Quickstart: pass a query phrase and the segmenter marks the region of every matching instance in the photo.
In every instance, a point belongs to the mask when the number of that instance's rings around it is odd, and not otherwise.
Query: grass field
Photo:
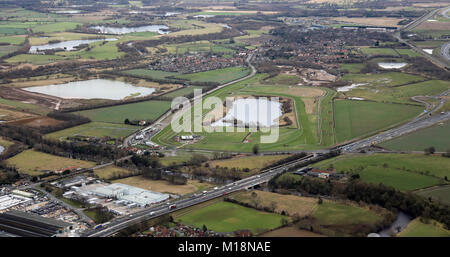
[[[122,72],[122,73],[127,75],[143,77],[157,79],[170,79],[167,77],[171,76],[175,76],[179,74],[180,73],[172,72],[168,72],[159,70],[139,69],[133,69],[131,70],[127,70]]]
[[[8,108],[12,108],[21,111],[33,113],[41,115],[45,115],[50,112],[50,109],[43,107],[27,103],[25,103],[18,101],[11,100],[0,98],[0,106],[7,106]]]
[[[221,201],[191,212],[177,218],[176,221],[181,223],[195,226],[201,228],[204,224],[210,230],[218,232],[232,232],[238,230],[247,229],[251,230],[253,234],[264,232],[265,230],[272,229],[282,226],[281,220],[285,217],[278,214],[263,212],[251,208],[247,208],[236,204]]]
[[[237,193],[230,197],[242,203],[246,203],[253,207],[255,206],[254,201],[257,200],[259,207],[266,207],[270,208],[275,207],[274,212],[276,213],[280,213],[284,211],[288,216],[298,215],[299,217],[303,217],[313,214],[317,208],[318,204],[318,200],[316,198],[308,197],[301,197],[293,195],[286,195],[275,193],[263,191],[253,190],[255,191],[248,191]],[[252,193],[256,193],[256,197],[252,196]]]
[[[346,95],[352,97],[359,97],[380,102],[406,103],[419,105],[419,103],[412,101],[410,97],[417,96],[430,96],[439,94],[450,88],[450,82],[441,80],[430,80],[421,82],[415,83],[402,86],[391,87],[385,86],[376,86],[375,88],[371,85],[355,88],[348,92],[345,92]]]
[[[166,94],[164,94],[164,97],[175,98],[180,96],[184,96],[185,97],[193,93],[195,89],[202,89],[202,87],[198,86],[188,86],[176,90]]]
[[[134,120],[155,120],[165,112],[170,109],[171,102],[167,101],[146,101],[142,102],[120,105],[76,112],[75,113],[89,118],[93,121],[98,122],[104,122],[122,124],[124,123],[125,119]]]
[[[335,106],[336,138],[338,142],[341,142],[373,133],[379,130],[411,119],[420,113],[424,109],[418,106],[395,104],[363,101],[339,100],[334,102]]]
[[[354,73],[345,74],[340,80],[350,81],[353,83],[367,83],[373,86],[387,86],[387,87],[403,85],[409,83],[424,81],[426,79],[422,77],[399,72],[382,72],[384,73],[368,74],[352,74]]]
[[[450,150],[450,138],[448,137],[448,133],[450,130],[450,122],[448,121],[441,125],[437,125],[413,132],[380,144],[383,147],[389,149],[401,151],[422,151],[426,148],[431,146],[435,147],[436,151],[442,151],[444,152]]]
[[[76,166],[82,168],[92,167],[96,163],[79,160],[61,157],[40,152],[32,150],[27,150],[11,158],[7,159],[8,164],[16,167],[20,173],[27,174],[33,176],[43,174],[45,170],[50,171],[60,170],[70,166]]]
[[[358,228],[373,226],[381,222],[384,218],[382,213],[377,213],[365,207],[358,206],[354,204],[340,203],[326,200],[318,206],[312,216],[316,225],[312,225],[317,227],[317,225],[321,227],[320,232],[330,236],[343,236],[356,233]],[[317,231],[316,227],[315,231]]]
[[[358,73],[360,72],[363,67],[364,69],[364,64],[362,63],[352,63],[348,64],[341,64],[339,65],[341,69],[346,70],[351,73]]]
[[[195,73],[190,74],[176,75],[177,78],[187,79],[193,82],[214,82],[222,84],[238,79],[245,76],[249,74],[249,69],[244,67],[230,67],[226,68]]]
[[[235,158],[222,160],[218,160],[210,161],[209,164],[212,168],[217,166],[222,167],[243,169],[248,168],[251,170],[259,170],[277,161],[288,157],[288,155],[267,155],[263,156],[255,156]]]
[[[187,185],[176,185],[172,184],[165,180],[153,180],[146,178],[142,176],[127,177],[129,178],[120,179],[112,181],[114,183],[121,183],[153,191],[172,194],[183,195],[205,190],[214,186],[214,185],[196,180],[188,180]]]
[[[406,55],[410,57],[417,57],[422,55],[410,49],[394,49],[401,55]]]
[[[14,45],[20,45],[24,43],[25,39],[25,37],[23,36],[2,36],[4,37],[0,37],[0,43],[8,43]]]
[[[193,52],[200,52],[221,53],[233,53],[236,51],[235,50],[227,48],[223,46],[219,45],[217,45],[208,41],[205,40],[203,41],[192,42],[180,44],[167,45],[166,48],[170,54],[183,54]]]
[[[290,227],[285,227],[264,233],[259,236],[264,237],[324,237],[324,235],[319,234],[315,233],[305,230],[298,229],[292,226],[288,226]]]
[[[63,60],[67,59],[66,58],[56,55],[49,55],[29,54],[19,54],[5,60],[9,63],[28,63],[38,65],[46,64],[55,62]]]
[[[137,126],[133,126],[129,125],[98,122],[91,122],[86,124],[62,130],[48,134],[44,137],[55,139],[65,139],[66,137],[78,135],[86,136],[99,137],[109,136],[115,138],[125,137],[133,133],[139,129]]]
[[[388,56],[398,56],[398,55],[393,49],[389,48],[374,48],[364,47],[362,48],[361,49],[362,53],[367,54],[365,55],[375,56],[379,55]]]
[[[428,199],[428,198],[432,198],[433,201],[438,201],[444,204],[446,204],[450,206],[450,187],[449,185],[445,185],[443,186],[433,187],[420,190],[416,191],[415,193],[416,193]]]
[[[119,176],[124,176],[132,174],[132,172],[126,169],[112,165],[99,169],[95,169],[94,172],[94,174],[98,176],[101,179],[108,179],[106,180]]]
[[[450,171],[448,168],[450,164],[450,159],[438,156],[427,156],[423,154],[373,154],[369,155],[346,155],[323,161],[312,166],[318,167],[323,169],[327,168],[331,165],[339,172],[347,172],[351,174],[359,173],[361,180],[366,182],[376,184],[382,183],[389,186],[402,190],[408,191],[433,186],[442,183],[445,176],[450,177]]]
[[[450,231],[444,228],[443,225],[433,220],[430,220],[428,225],[420,221],[420,218],[417,218],[412,221],[396,236],[401,237],[450,237]]]

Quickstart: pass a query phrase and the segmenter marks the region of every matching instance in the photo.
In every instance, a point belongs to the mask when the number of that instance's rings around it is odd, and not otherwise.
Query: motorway
[[[440,52],[443,57],[448,61],[450,62],[450,42],[446,42],[448,43],[442,45],[441,47],[441,51]]]
[[[260,174],[256,175],[222,186],[201,194],[194,194],[170,204],[160,204],[152,208],[148,208],[139,212],[129,215],[114,219],[109,223],[103,227],[97,230],[91,230],[83,236],[92,237],[104,237],[112,235],[129,226],[176,211],[185,208],[207,201],[238,191],[252,187],[269,181],[274,176],[285,171],[294,166],[303,164],[318,158],[318,154],[311,154],[302,158],[264,171]],[[168,207],[176,203],[176,207],[172,209]]]
[[[394,36],[399,42],[407,45],[415,51],[419,53],[432,62],[438,66],[444,69],[450,69],[450,65],[447,63],[439,59],[434,56],[427,53],[421,49],[401,38],[401,34],[397,32]],[[409,31],[415,28],[438,13],[440,10],[446,18],[446,13],[450,11],[450,7],[445,7],[443,8],[439,8],[432,11],[422,16],[418,19],[410,23],[402,28],[401,31]],[[450,46],[450,42],[449,42],[441,47],[441,55],[445,58],[447,62],[450,62],[450,52],[449,54]]]

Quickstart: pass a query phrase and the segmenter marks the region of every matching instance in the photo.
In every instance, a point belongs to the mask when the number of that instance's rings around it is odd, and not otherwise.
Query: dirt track
[[[0,86],[0,97],[6,99],[19,101],[38,105],[46,107],[51,109],[55,109],[59,102],[63,101],[62,98],[30,92],[17,88],[10,87]]]

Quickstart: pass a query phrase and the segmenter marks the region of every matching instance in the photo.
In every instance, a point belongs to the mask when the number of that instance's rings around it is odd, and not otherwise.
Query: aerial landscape
[[[180,1],[140,0],[0,0],[0,237],[181,237],[243,238],[312,237],[319,241],[324,237],[450,237],[450,3],[446,0],[348,0],[188,0]]]

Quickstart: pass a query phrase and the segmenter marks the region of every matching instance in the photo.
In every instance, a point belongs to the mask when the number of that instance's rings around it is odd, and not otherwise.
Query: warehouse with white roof
[[[125,201],[129,204],[135,204],[141,207],[145,207],[146,206],[164,201],[168,199],[170,195],[157,192],[155,192],[135,187],[119,183],[115,183],[107,186],[95,188],[91,193],[98,196],[108,198],[114,198]]]

